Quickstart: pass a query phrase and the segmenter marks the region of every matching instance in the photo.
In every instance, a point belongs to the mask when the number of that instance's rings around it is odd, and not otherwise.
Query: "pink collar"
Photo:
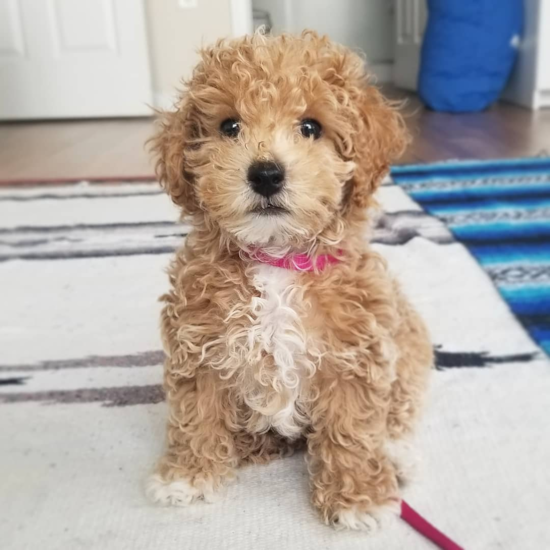
[[[340,258],[330,254],[323,254],[312,258],[306,254],[290,254],[281,258],[270,255],[259,250],[249,254],[251,259],[276,267],[305,272],[321,271],[330,265],[336,264],[340,262]]]

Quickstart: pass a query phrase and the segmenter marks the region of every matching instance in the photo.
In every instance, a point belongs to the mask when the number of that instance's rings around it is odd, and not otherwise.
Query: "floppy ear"
[[[383,178],[389,171],[390,163],[402,154],[409,139],[402,117],[395,108],[372,84],[360,89],[355,99],[356,133],[353,139],[353,157],[356,167],[352,181],[351,198],[358,207],[365,208],[370,204],[372,195],[380,184]]]
[[[167,191],[174,203],[182,208],[185,214],[194,214],[198,209],[197,202],[193,186],[193,173],[189,165],[188,158],[194,147],[193,140],[195,133],[190,104],[185,97],[178,107],[178,111],[166,111],[161,113],[157,126],[157,132],[150,141],[152,150],[157,157],[155,168],[156,175],[163,188]]]

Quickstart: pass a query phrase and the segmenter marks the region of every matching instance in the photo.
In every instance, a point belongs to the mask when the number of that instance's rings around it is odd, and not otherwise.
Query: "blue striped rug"
[[[450,229],[456,238],[466,246],[492,279],[511,309],[535,341],[550,355],[550,158],[442,163],[424,165],[397,166],[392,169],[392,179],[430,214],[442,220]]]

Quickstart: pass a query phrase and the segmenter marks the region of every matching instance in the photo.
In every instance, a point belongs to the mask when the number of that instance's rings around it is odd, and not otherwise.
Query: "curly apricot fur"
[[[314,504],[327,522],[339,522],[349,510],[370,511],[399,502],[396,468],[385,451],[385,442],[410,435],[417,420],[432,363],[432,350],[425,327],[388,272],[385,261],[365,242],[366,223],[374,192],[394,159],[402,152],[407,140],[400,115],[370,82],[360,56],[309,31],[300,37],[256,35],[220,43],[201,52],[202,60],[185,86],[176,111],[163,114],[153,145],[158,157],[157,174],[165,189],[191,220],[194,228],[170,268],[171,291],[163,297],[162,332],[166,350],[165,387],[169,407],[168,448],[157,473],[166,481],[186,479],[194,489],[217,490],[244,461],[264,462],[289,453],[306,441]],[[295,252],[341,255],[343,261],[320,272],[280,273],[287,280],[273,304],[265,297],[258,264],[247,253],[259,247],[276,256]],[[273,160],[286,167],[286,187],[274,200],[289,212],[281,216],[262,217],[250,212],[261,200],[248,188],[246,172],[256,159]],[[306,117],[320,121],[323,133],[319,141],[300,136],[299,121]],[[226,117],[241,120],[241,133],[234,140],[221,135],[218,128]]]

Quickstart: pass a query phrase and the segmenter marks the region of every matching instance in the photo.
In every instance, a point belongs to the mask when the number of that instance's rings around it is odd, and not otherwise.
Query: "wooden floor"
[[[438,113],[425,109],[416,96],[390,90],[386,94],[399,100],[405,98],[403,110],[408,126],[413,138],[412,143],[402,158],[400,163],[421,163],[455,159],[493,159],[550,155],[550,109],[535,112],[506,103],[498,103],[485,112],[470,114],[456,114]]]
[[[150,117],[140,119],[130,119],[5,123],[0,125],[0,182],[67,179],[73,180],[123,178],[130,178],[134,176],[151,176],[153,172],[149,156],[145,147],[145,143],[152,133],[153,121]]]
[[[71,180],[146,177],[153,174],[152,164],[144,144],[153,131],[153,120],[143,119],[0,123],[0,181]],[[455,115],[426,111],[415,96],[393,89],[386,89],[390,97],[407,100],[403,110],[413,138],[412,144],[401,160],[402,164],[453,159],[484,159],[532,156],[550,153],[550,110],[534,112],[507,104],[497,104],[484,113]]]

